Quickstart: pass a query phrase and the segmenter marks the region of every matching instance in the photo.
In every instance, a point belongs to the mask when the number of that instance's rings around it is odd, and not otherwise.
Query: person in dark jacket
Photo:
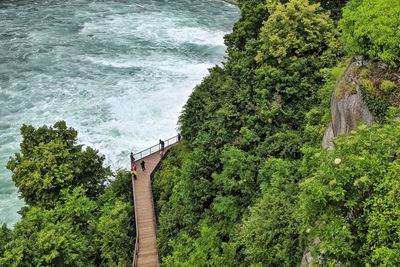
[[[165,146],[164,140],[163,142],[160,138],[159,142],[160,144],[160,150],[163,151]]]
[[[140,164],[143,172],[144,171],[146,170],[145,166],[145,162],[143,159]]]
[[[135,159],[132,151],[130,154],[131,165],[134,161],[135,161]]]

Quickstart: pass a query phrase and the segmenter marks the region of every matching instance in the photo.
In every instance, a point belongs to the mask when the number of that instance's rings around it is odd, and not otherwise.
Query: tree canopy
[[[12,178],[19,190],[26,203],[30,205],[51,206],[58,200],[61,190],[78,186],[83,186],[86,190],[87,196],[95,196],[102,192],[106,184],[104,184],[111,172],[109,168],[103,167],[104,156],[99,155],[97,151],[89,147],[83,149],[82,145],[77,145],[77,132],[73,129],[67,127],[65,121],[60,121],[49,127],[45,126],[36,129],[32,126],[24,124],[21,128],[21,133],[23,140],[20,145],[21,151],[11,158],[6,167],[13,172]]]
[[[20,191],[27,205],[21,211],[22,219],[14,225],[14,229],[8,229],[4,224],[0,231],[0,266],[130,266],[135,234],[131,185],[131,177],[128,171],[120,171],[113,175],[108,167],[103,166],[104,158],[94,149],[77,144],[77,132],[73,129],[67,127],[65,122],[61,121],[49,127],[45,126],[36,128],[29,125],[22,126],[21,131],[23,139],[21,143],[21,151],[11,158],[7,167],[14,172],[12,177]]]
[[[351,53],[360,54],[379,59],[393,66],[400,62],[400,33],[399,29],[400,25],[400,1],[384,0],[353,0],[343,9],[343,17],[340,22],[340,27],[344,41],[345,41],[347,50]]]

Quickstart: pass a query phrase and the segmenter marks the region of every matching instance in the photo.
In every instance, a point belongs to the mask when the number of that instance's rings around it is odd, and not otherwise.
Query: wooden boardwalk
[[[180,134],[164,141],[165,147],[163,155],[160,154],[159,149],[160,148],[159,144],[152,146],[133,155],[139,159],[135,161],[137,168],[137,177],[136,181],[132,176],[132,182],[134,203],[136,228],[136,241],[134,250],[133,267],[157,267],[160,265],[157,245],[156,240],[156,222],[153,199],[151,178],[152,174],[158,166],[164,155],[166,155],[169,149],[180,141]],[[142,160],[144,160],[146,169],[142,171],[140,164]]]
[[[159,259],[156,241],[156,225],[153,202],[151,179],[151,174],[160,161],[162,156],[157,152],[144,158],[146,170],[142,171],[140,164],[141,160],[136,161],[138,173],[136,181],[132,177],[136,218],[137,244],[136,267],[152,267],[159,266]],[[132,265],[135,266],[135,261]]]
[[[137,166],[137,178],[135,181],[132,176],[132,181],[135,210],[136,228],[136,241],[134,254],[133,267],[156,267],[160,265],[157,245],[156,240],[156,222],[153,199],[151,176],[153,172],[162,159],[162,157],[159,151],[158,151],[134,162]],[[167,153],[170,148],[178,142],[175,142],[166,147],[165,147],[163,155]],[[143,159],[145,162],[146,171],[142,171],[140,163]]]

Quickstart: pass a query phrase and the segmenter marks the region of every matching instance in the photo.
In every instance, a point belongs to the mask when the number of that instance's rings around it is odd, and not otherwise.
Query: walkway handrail
[[[139,240],[138,226],[137,213],[137,207],[135,190],[134,179],[132,174],[131,176],[133,192],[134,209],[135,225],[135,229],[136,235],[134,251],[133,260],[133,267],[136,267],[137,265],[138,250]]]
[[[161,147],[159,143],[148,148],[134,154],[135,161],[138,160],[139,160],[147,156],[157,152],[161,150]],[[164,140],[165,146],[164,146],[165,148],[169,146],[179,142],[180,140],[180,135],[176,135],[166,140]]]

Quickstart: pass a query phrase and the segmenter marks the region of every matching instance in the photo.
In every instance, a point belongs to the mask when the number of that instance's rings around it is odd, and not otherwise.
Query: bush
[[[385,92],[388,93],[389,93],[395,90],[396,88],[396,84],[394,82],[387,80],[383,80],[380,86],[380,89]]]
[[[391,0],[353,0],[344,8],[343,17],[339,23],[343,38],[345,42],[348,52],[367,56],[380,59],[385,62],[393,66],[399,63],[400,59],[400,2]]]
[[[397,199],[400,191],[399,180],[400,162],[397,155],[400,142],[400,125],[394,122],[390,125],[360,126],[350,136],[340,137],[335,140],[336,149],[332,151],[324,150],[315,150],[305,154],[303,170],[312,170],[307,178],[301,181],[300,206],[303,213],[301,217],[308,226],[307,230],[309,243],[313,252],[317,255],[323,266],[336,266],[340,262],[346,266],[398,266],[400,259],[399,234],[400,206]]]
[[[362,97],[372,114],[374,115],[375,119],[379,122],[384,122],[388,109],[390,106],[390,104],[386,96],[380,95],[378,94],[374,85],[370,80],[365,79],[361,81],[360,88],[362,93]]]

